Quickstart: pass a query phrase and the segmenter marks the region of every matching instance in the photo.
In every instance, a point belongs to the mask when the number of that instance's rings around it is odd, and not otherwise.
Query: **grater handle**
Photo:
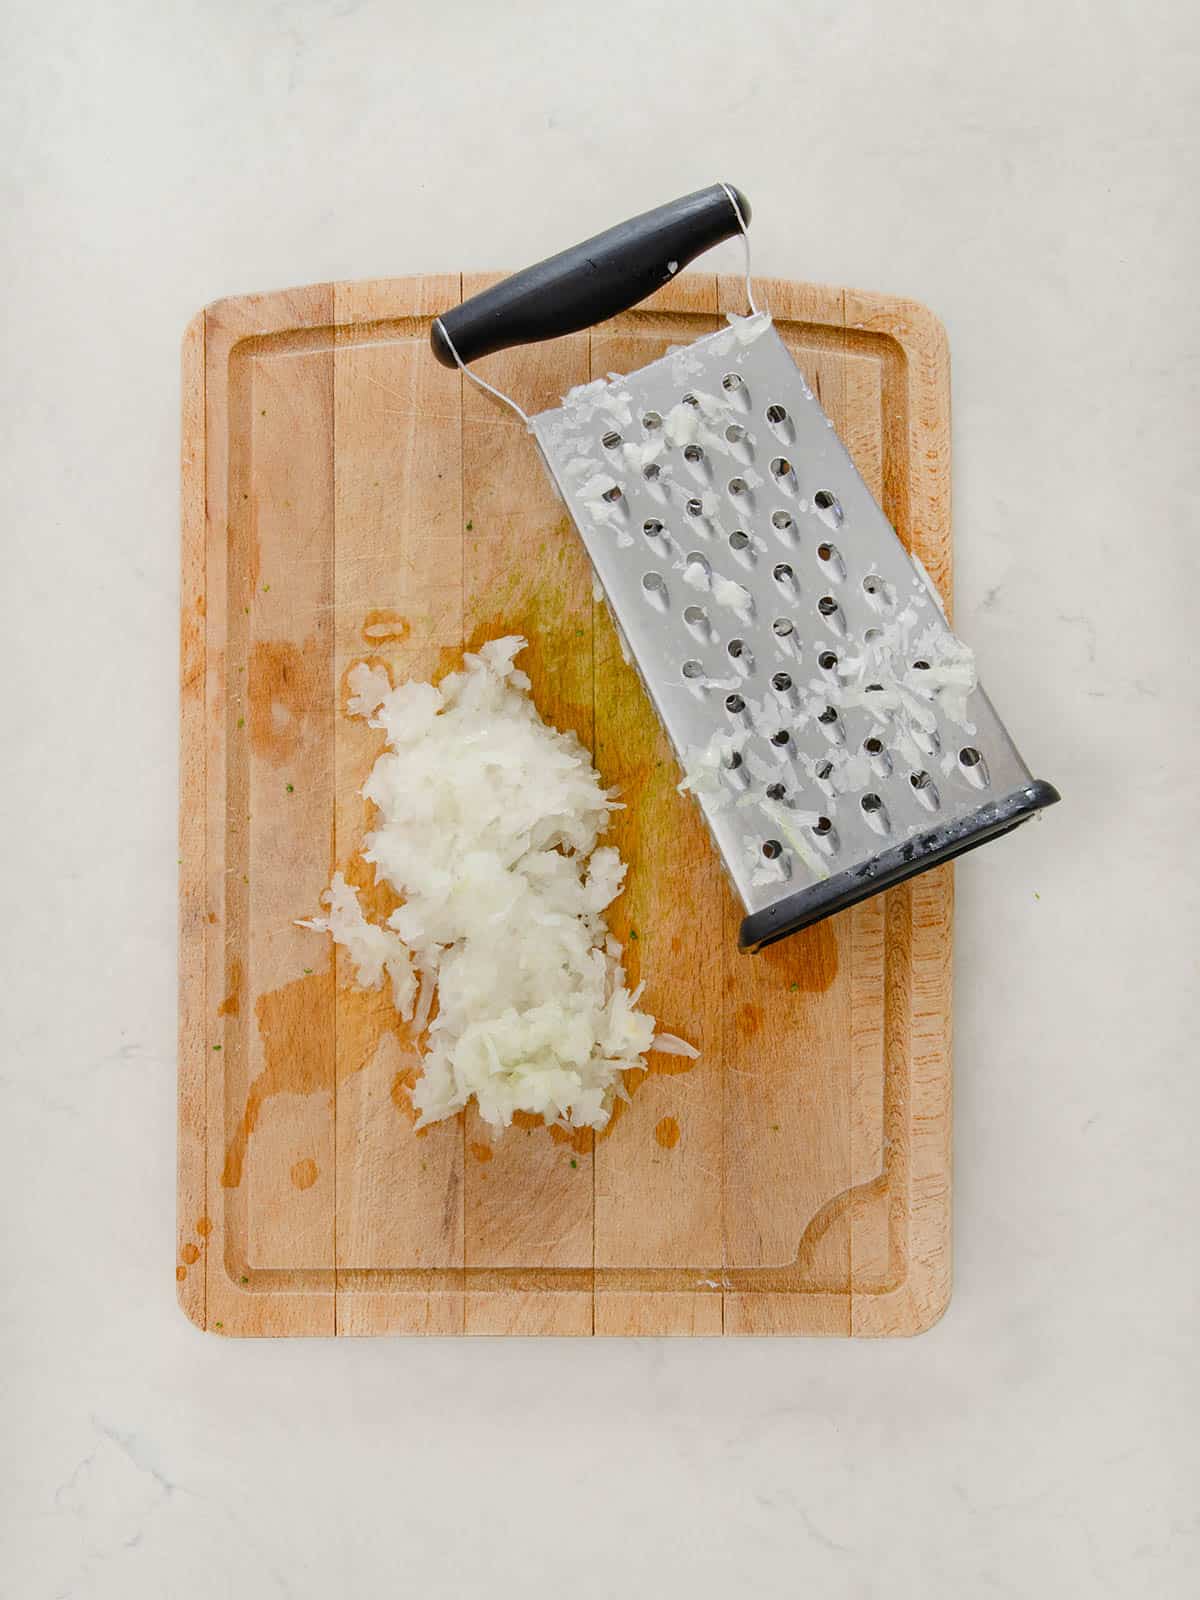
[[[569,334],[603,321],[649,297],[700,253],[740,232],[751,216],[749,203],[739,190],[717,183],[651,210],[513,275],[434,319],[430,342],[437,360],[446,367],[456,367],[455,351],[463,364],[499,350]]]

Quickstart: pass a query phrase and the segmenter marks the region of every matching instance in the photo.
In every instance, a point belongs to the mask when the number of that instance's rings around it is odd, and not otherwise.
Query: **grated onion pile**
[[[323,900],[329,911],[302,924],[330,934],[351,956],[359,983],[374,989],[389,981],[396,1007],[418,1036],[428,1022],[428,1046],[413,1094],[420,1127],[451,1116],[474,1098],[486,1123],[504,1129],[521,1110],[570,1127],[604,1127],[627,1070],[642,1066],[648,1049],[696,1056],[694,1048],[669,1033],[656,1036],[654,1018],[636,1008],[642,989],[627,989],[619,946],[608,932],[603,913],[621,889],[626,869],[614,847],[596,847],[616,804],[575,735],[547,726],[528,695],[529,679],[512,664],[526,641],[510,636],[487,644],[439,684],[404,682],[393,689],[385,671],[363,665],[350,674],[351,712],[386,732],[387,743],[362,792],[378,809],[377,822],[361,854],[405,901],[382,925],[366,921],[355,889],[338,873]]]

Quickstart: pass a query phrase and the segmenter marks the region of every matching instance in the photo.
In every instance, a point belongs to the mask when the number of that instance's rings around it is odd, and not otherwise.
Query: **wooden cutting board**
[[[177,1288],[183,1308],[201,1327],[231,1335],[434,1334],[914,1334],[937,1320],[949,1295],[951,870],[944,867],[753,957],[737,954],[738,910],[652,714],[593,593],[585,552],[513,414],[431,359],[430,317],[492,279],[452,275],[316,286],[217,302],[193,320],[184,339],[181,864],[181,1004]],[[516,630],[531,640],[523,661],[544,717],[576,731],[629,802],[612,830],[631,875],[609,918],[651,1013],[702,1048],[698,1063],[658,1055],[601,1137],[515,1127],[493,1154],[473,1114],[416,1134],[410,1095],[417,1054],[384,994],[363,994],[325,938],[300,929],[338,867],[381,902],[354,862],[369,817],[359,793],[381,737],[344,713],[346,672],[361,660],[385,663],[395,677],[441,674],[469,643]],[[951,575],[948,359],[943,329],[923,307],[888,297],[776,280],[758,289],[891,520],[948,595]],[[489,358],[478,370],[533,410],[553,405],[570,385],[642,365],[744,307],[741,281],[689,273],[643,307],[578,336]]]

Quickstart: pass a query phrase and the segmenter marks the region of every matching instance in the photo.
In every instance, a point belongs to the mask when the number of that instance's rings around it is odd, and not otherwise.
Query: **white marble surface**
[[[867,1597],[1184,1596],[1197,1569],[1196,956],[1196,667],[1184,637],[1197,608],[1197,77],[1200,17],[1190,0],[1048,5],[839,0],[715,3],[278,0],[8,0],[0,26],[0,131],[4,200],[4,559],[0,584],[4,761],[3,1092],[3,1594],[15,1600],[432,1595]],[[746,186],[762,270],[913,294],[945,318],[954,352],[959,621],[1030,761],[1067,796],[1057,812],[959,869],[956,1298],[943,1324],[912,1344],[245,1343],[201,1338],[172,1299],[175,952],[177,345],[187,315],[221,292],[532,258],[629,213],[722,176]]]

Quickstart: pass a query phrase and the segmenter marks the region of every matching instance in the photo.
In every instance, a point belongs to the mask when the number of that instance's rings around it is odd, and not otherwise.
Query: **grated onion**
[[[389,979],[396,1007],[418,1036],[428,1020],[436,984],[438,1005],[413,1097],[420,1127],[453,1115],[474,1098],[486,1123],[502,1129],[521,1111],[572,1127],[604,1127],[626,1071],[641,1067],[650,1048],[694,1056],[694,1049],[669,1033],[655,1037],[655,1018],[636,1008],[641,991],[627,988],[618,944],[607,931],[603,912],[621,891],[626,869],[614,847],[596,846],[616,805],[576,737],[543,723],[529,695],[529,680],[513,663],[526,641],[510,636],[487,644],[438,684],[406,682],[392,688],[385,672],[362,665],[350,673],[350,710],[386,732],[387,744],[362,790],[379,812],[361,855],[405,901],[382,925],[367,921],[354,888],[338,873],[323,899],[328,911],[302,925],[328,934],[349,953],[361,985],[376,988]]]
[[[720,604],[734,609],[743,620],[748,620],[753,610],[753,601],[749,592],[741,585],[734,581],[715,574],[712,580],[712,591],[715,599]]]
[[[694,1059],[698,1058],[700,1054],[699,1050],[688,1042],[670,1033],[659,1033],[655,1037],[650,1047],[652,1051],[677,1055]]]

